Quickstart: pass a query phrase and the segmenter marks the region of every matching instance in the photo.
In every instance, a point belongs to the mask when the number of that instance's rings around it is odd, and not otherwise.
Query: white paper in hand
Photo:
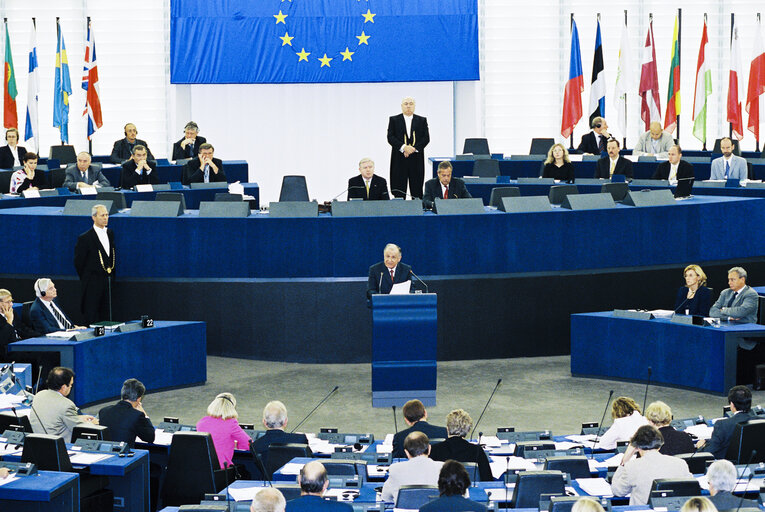
[[[400,283],[393,284],[390,294],[393,295],[402,295],[409,294],[411,289],[411,280],[407,280],[407,281]]]

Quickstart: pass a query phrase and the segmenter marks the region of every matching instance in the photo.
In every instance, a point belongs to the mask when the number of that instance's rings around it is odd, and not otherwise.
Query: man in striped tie
[[[48,278],[41,278],[36,281],[34,285],[35,293],[37,297],[30,309],[30,315],[32,323],[35,328],[39,333],[44,334],[58,331],[74,329],[85,329],[81,326],[75,325],[59,306],[56,299],[57,295],[57,291],[52,280]]]

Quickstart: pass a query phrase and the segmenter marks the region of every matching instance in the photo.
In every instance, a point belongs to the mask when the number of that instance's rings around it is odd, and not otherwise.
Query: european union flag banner
[[[479,80],[477,0],[171,0],[171,83],[310,83]]]

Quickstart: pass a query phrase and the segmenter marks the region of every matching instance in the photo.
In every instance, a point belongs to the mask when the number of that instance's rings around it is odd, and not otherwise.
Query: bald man
[[[138,130],[134,123],[127,123],[124,127],[124,131],[125,137],[114,142],[113,149],[110,156],[110,162],[118,164],[122,164],[128,161],[131,157],[135,146],[140,145],[144,147],[147,151],[149,160],[155,160],[145,140],[137,139]]]
[[[633,155],[638,156],[654,156],[667,159],[670,148],[674,145],[674,141],[672,137],[669,133],[663,131],[661,124],[655,121],[650,123],[650,127],[649,131],[640,136],[639,140],[633,150]]]
[[[302,468],[298,477],[298,483],[301,488],[301,496],[288,502],[286,508],[286,512],[342,511],[347,512],[351,512],[353,509],[351,505],[334,501],[325,500],[323,496],[329,485],[329,479],[325,467],[319,461],[311,461]]]
[[[402,113],[389,118],[387,137],[388,142],[391,147],[390,172],[390,181],[391,191],[394,197],[401,198],[406,197],[408,183],[410,196],[422,199],[423,195],[424,171],[424,150],[429,142],[429,130],[426,118],[415,114],[415,101],[411,96],[402,99],[401,105]]]

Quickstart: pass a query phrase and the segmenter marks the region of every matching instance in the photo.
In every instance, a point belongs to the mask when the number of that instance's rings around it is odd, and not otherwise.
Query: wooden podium
[[[373,341],[372,354],[372,407],[402,406],[408,400],[419,399],[427,406],[436,406],[437,366],[437,295],[433,293],[425,294],[392,295],[378,294],[372,296]]]

